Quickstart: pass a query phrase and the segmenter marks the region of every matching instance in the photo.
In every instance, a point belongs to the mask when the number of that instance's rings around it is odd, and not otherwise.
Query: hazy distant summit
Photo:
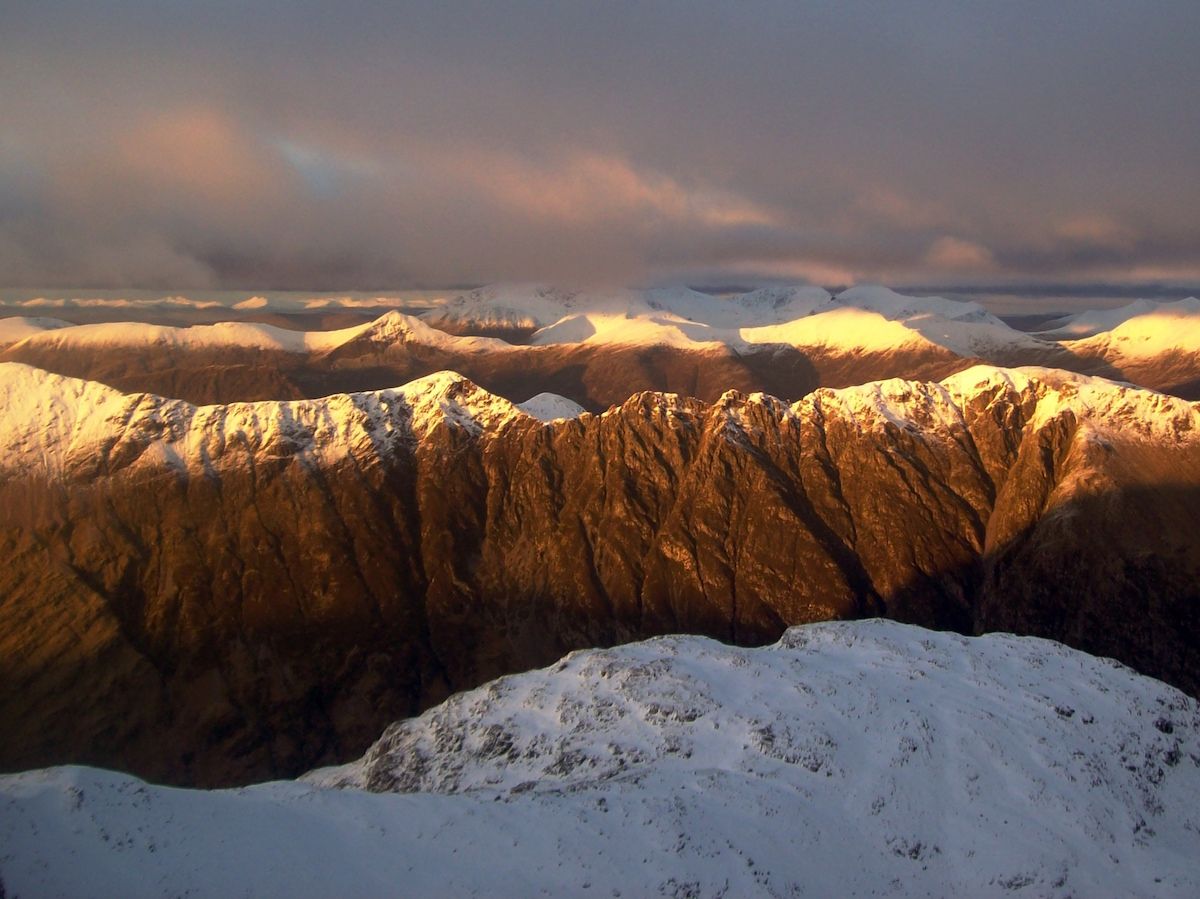
[[[1200,301],[1138,302],[1121,309],[1082,313],[1047,323],[1038,334],[1015,329],[973,301],[907,296],[879,286],[857,286],[834,294],[816,286],[773,287],[720,297],[685,288],[574,290],[538,285],[495,285],[448,296],[424,296],[416,309],[387,308],[383,298],[321,298],[320,311],[296,315],[272,309],[268,298],[255,297],[250,308],[213,310],[203,302],[204,324],[181,327],[141,322],[149,307],[113,306],[113,315],[126,320],[74,325],[62,319],[23,314],[0,320],[0,360],[19,361],[126,390],[140,389],[199,402],[292,398],[391,387],[447,368],[517,403],[550,391],[596,412],[641,390],[670,390],[712,401],[727,389],[762,391],[793,400],[820,386],[846,386],[884,377],[940,378],[979,362],[1004,366],[1037,365],[1120,379],[1187,397],[1200,396]],[[96,307],[55,306],[58,316],[96,315]],[[168,298],[171,310],[184,300]]]

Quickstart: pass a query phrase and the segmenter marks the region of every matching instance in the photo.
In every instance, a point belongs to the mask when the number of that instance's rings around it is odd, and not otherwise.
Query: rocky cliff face
[[[642,393],[601,415],[543,424],[457,375],[442,374],[393,390],[318,400],[197,407],[5,364],[0,460],[0,719],[13,723],[0,750],[0,767],[12,769],[72,760],[108,765],[179,783],[218,784],[286,774],[360,753],[387,723],[496,675],[548,663],[568,650],[672,632],[702,633],[742,644],[773,640],[791,623],[878,615],[955,630],[1016,629],[1109,655],[1196,693],[1200,548],[1195,509],[1200,488],[1200,410],[1180,400],[1050,371],[973,369],[938,384],[894,381],[816,392],[792,406],[766,396],[728,392],[713,403]]]

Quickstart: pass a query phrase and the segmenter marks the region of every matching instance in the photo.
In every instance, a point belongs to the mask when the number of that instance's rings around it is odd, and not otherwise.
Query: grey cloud
[[[1137,2],[689,3],[174,3],[38,4],[13,1],[0,12],[0,283],[100,285],[362,288],[519,278],[636,280],[709,269],[799,277],[904,280],[1121,278],[1123,271],[1160,270],[1199,280],[1200,115],[1196,115],[1200,6],[1189,0]]]

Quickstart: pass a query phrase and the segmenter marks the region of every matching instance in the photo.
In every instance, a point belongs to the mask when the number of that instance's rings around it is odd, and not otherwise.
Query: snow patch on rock
[[[365,326],[358,329],[351,337],[356,343],[366,341],[383,347],[408,344],[432,347],[459,353],[500,352],[512,351],[516,348],[505,341],[492,338],[455,336],[431,326],[419,318],[396,311],[391,311]],[[331,348],[351,342],[347,340],[336,344],[331,341]]]

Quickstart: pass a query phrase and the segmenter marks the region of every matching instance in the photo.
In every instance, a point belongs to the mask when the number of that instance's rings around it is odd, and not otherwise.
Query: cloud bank
[[[919,2],[910,4],[753,2],[457,3],[16,3],[0,12],[0,286],[366,289],[523,279],[584,282],[780,278],[828,283],[1200,279],[1200,122],[1194,96],[1200,77],[1200,6],[1189,0],[1136,3]]]

